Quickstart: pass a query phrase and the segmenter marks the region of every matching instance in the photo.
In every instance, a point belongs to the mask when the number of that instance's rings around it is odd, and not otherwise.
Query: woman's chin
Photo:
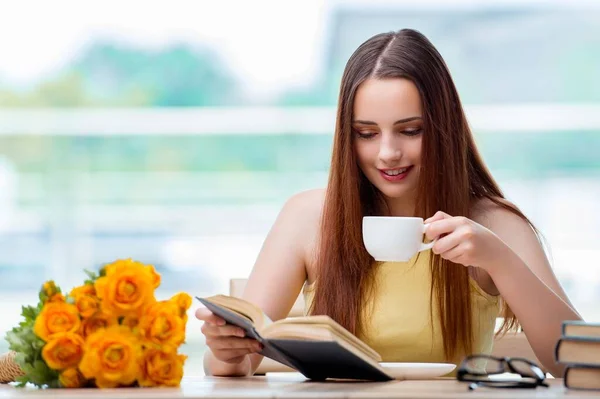
[[[379,191],[387,198],[393,200],[402,200],[407,199],[410,193],[414,193],[414,190],[410,190],[404,187],[401,188],[399,187],[392,188],[388,187],[378,187]]]

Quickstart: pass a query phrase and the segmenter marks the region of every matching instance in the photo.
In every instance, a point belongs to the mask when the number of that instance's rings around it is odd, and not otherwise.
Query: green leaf
[[[50,380],[47,384],[49,388],[62,388],[62,387],[60,383],[58,378],[57,378]]]
[[[7,332],[5,336],[5,338],[9,345],[9,348],[18,352],[22,345],[21,339],[18,333],[20,331],[16,328],[11,329],[13,330]]]
[[[90,280],[94,280],[98,278],[98,276],[95,272],[84,269],[84,273],[88,276]]]
[[[23,371],[26,375],[32,375],[35,371],[35,370],[32,364],[28,363],[24,363],[26,364],[20,365]]]
[[[34,360],[33,366],[36,372],[42,376],[46,375],[47,373],[48,367],[45,362],[44,362],[41,360],[36,360],[35,362]]]
[[[31,362],[32,358],[31,360],[28,359],[28,355],[24,353],[17,353],[15,357],[15,361],[23,370],[24,365],[25,365]]]
[[[22,316],[26,319],[24,320],[34,322],[39,313],[39,312],[38,308],[35,308],[31,306],[22,306]]]
[[[24,388],[29,380],[28,380],[27,376],[20,376],[16,378],[17,385],[15,386],[18,388]]]
[[[23,370],[26,374],[24,380],[33,384],[39,387],[43,387],[53,383],[53,381],[57,379],[59,373],[49,368],[44,361],[40,360],[33,361],[33,365],[27,364]]]
[[[19,325],[6,333],[5,338],[9,345],[9,349],[16,351],[15,361],[25,374],[17,379],[17,386],[22,387],[29,383],[33,384],[39,387],[44,387],[58,378],[58,372],[49,368],[42,358],[41,352],[46,343],[34,333],[33,329],[35,322],[43,307],[43,303],[39,302],[36,306],[22,306],[22,310],[21,314],[23,318]]]
[[[22,353],[28,356],[32,351],[30,343],[27,339],[27,329],[18,329],[16,328],[11,331],[7,332],[6,337],[10,349],[18,353]]]
[[[43,348],[45,344],[45,342],[39,338],[32,341],[31,345],[34,350],[37,351],[41,351]]]

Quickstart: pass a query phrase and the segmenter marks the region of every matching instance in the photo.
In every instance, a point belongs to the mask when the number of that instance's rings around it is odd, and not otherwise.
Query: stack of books
[[[578,389],[600,390],[600,323],[588,323],[581,321],[564,321],[562,328],[562,335],[557,344],[555,354],[557,362],[565,365],[564,384],[567,388]]]

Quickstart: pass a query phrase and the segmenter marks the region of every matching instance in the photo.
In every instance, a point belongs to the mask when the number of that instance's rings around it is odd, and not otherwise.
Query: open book
[[[328,316],[308,316],[282,319],[274,322],[257,306],[243,299],[222,295],[203,298],[195,297],[211,311],[228,322],[241,328],[246,332],[246,336],[256,339],[264,345],[261,354],[297,370],[309,379],[322,380],[329,378],[370,380],[382,381],[394,379],[379,365],[381,358],[379,354]]]

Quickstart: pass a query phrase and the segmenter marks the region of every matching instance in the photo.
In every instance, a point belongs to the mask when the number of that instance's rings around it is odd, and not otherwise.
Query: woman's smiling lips
[[[396,182],[404,179],[412,169],[413,167],[411,164],[411,166],[389,169],[378,169],[382,177],[386,180],[392,182]]]

